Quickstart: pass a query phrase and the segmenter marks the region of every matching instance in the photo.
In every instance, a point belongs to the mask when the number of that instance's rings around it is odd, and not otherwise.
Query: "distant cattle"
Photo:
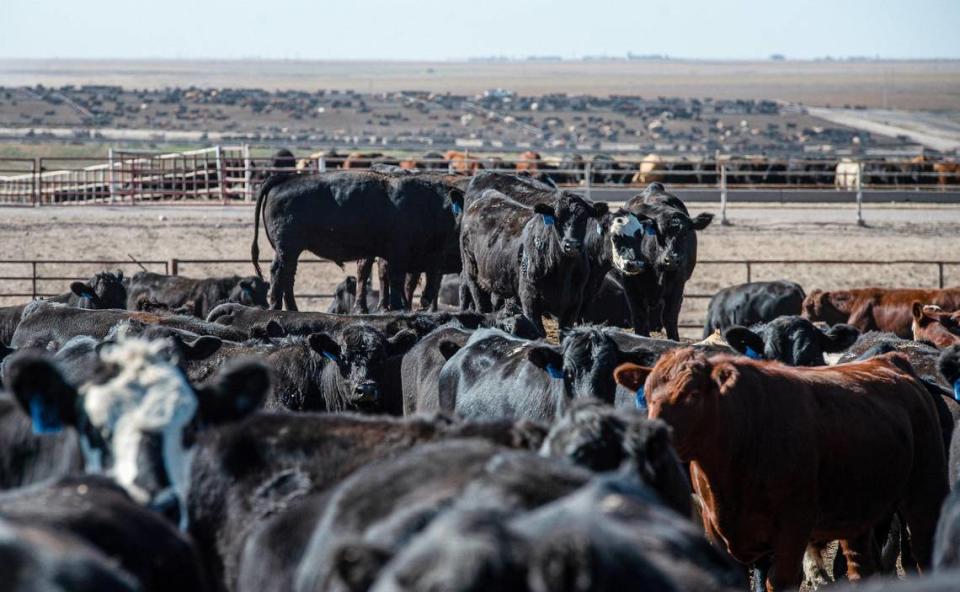
[[[847,564],[851,580],[871,574],[870,539],[862,534],[897,507],[908,524],[913,552],[920,570],[931,565],[932,541],[940,506],[948,489],[944,448],[934,404],[904,356],[890,354],[859,363],[833,367],[795,369],[774,363],[722,356],[708,358],[689,349],[665,354],[654,369],[624,365],[616,371],[617,380],[643,392],[653,418],[661,418],[674,428],[675,446],[682,460],[690,462],[694,488],[704,501],[702,513],[707,530],[721,538],[735,559],[747,564],[769,559],[768,589],[787,589],[800,585],[801,561],[808,543],[839,538],[846,556],[864,558]],[[735,452],[748,445],[754,452],[749,461]]]
[[[126,308],[127,295],[122,270],[115,273],[107,272],[98,273],[86,282],[73,282],[70,286],[70,292],[52,297],[49,301],[68,305],[75,308],[94,309],[122,309]],[[19,324],[26,304],[8,307],[0,307],[0,344],[10,344],[15,330]]]
[[[181,276],[170,276],[148,272],[139,272],[130,278],[127,284],[127,309],[136,311],[138,302],[143,299],[162,304],[172,309],[186,308],[195,316],[204,319],[216,305],[226,302],[234,302],[250,306],[268,307],[267,294],[269,285],[260,278],[254,276],[242,277],[236,276],[217,278],[194,279]]]
[[[932,305],[924,305],[919,302],[914,302],[912,306],[913,319],[912,330],[914,340],[929,342],[942,349],[960,343],[960,311],[952,312],[947,312],[938,306]]]
[[[960,310],[960,288],[932,289],[902,289],[864,288],[860,289],[829,291],[815,290],[808,294],[803,304],[803,316],[814,322],[821,321],[829,324],[846,323],[854,326],[863,332],[870,331],[884,331],[894,333],[903,338],[912,338],[912,330],[913,318],[912,307],[913,302],[936,305],[947,311]]]
[[[357,279],[353,276],[348,276],[335,287],[334,296],[326,311],[327,313],[336,314],[349,314],[357,307],[356,303],[357,299]],[[367,310],[377,310],[379,292],[372,289],[368,284],[365,297]]]
[[[251,248],[251,259],[260,278],[258,237],[261,212],[266,233],[275,251],[271,272],[270,304],[273,309],[297,310],[293,290],[298,258],[303,251],[309,251],[320,257],[340,262],[380,256],[390,263],[390,304],[393,309],[403,308],[404,276],[409,271],[426,271],[438,274],[442,268],[445,254],[456,242],[457,228],[463,193],[427,175],[386,175],[370,172],[333,172],[310,176],[294,176],[259,193],[255,210],[254,239]]]
[[[719,291],[711,298],[703,331],[703,338],[707,338],[713,333],[735,325],[747,326],[772,321],[782,315],[799,315],[802,310],[802,305],[805,295],[803,288],[794,282],[784,281],[773,281],[769,282],[754,282],[727,287]]]
[[[697,232],[707,227],[713,219],[713,214],[703,213],[691,218],[682,201],[658,183],[653,183],[641,193],[626,203],[625,209],[639,217],[653,221],[646,228],[642,244],[642,255],[649,265],[637,275],[623,277],[623,282],[628,298],[634,330],[641,335],[649,335],[650,331],[662,327],[669,339],[679,340],[678,323],[685,284],[694,271],[697,257]]]
[[[588,222],[602,217],[608,211],[605,203],[591,203],[573,194],[562,194],[551,204],[539,203],[531,208],[517,202],[494,190],[487,190],[481,197],[470,203],[463,215],[460,243],[463,266],[462,276],[472,300],[481,312],[493,311],[493,298],[500,302],[513,298],[518,299],[524,313],[544,336],[542,316],[547,313],[555,316],[561,328],[571,327],[578,318],[590,270],[584,243]]]

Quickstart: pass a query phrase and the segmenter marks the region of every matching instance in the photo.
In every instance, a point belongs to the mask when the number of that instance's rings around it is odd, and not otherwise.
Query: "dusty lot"
[[[234,259],[234,263],[218,264],[180,263],[181,275],[198,276],[253,272],[249,259],[253,209],[248,207],[128,206],[105,208],[0,208],[0,278],[31,276],[31,265],[8,262],[21,259],[117,260],[126,262],[109,266],[132,274],[139,268],[127,258],[159,262],[146,267],[162,272],[168,259]],[[894,260],[960,260],[960,209],[955,206],[870,207],[864,211],[868,227],[856,227],[852,208],[744,204],[730,207],[731,226],[713,225],[700,234],[700,263],[688,288],[688,294],[711,294],[720,288],[747,280],[743,263],[709,263],[713,260],[831,259],[888,262]],[[798,281],[808,289],[851,287],[869,284],[889,286],[937,286],[937,266],[914,264],[855,266],[848,264],[753,264],[752,280],[786,278]],[[346,273],[330,263],[303,263],[298,276],[297,294],[329,294]],[[48,278],[87,276],[101,266],[39,264],[38,275]],[[701,322],[707,300],[688,298],[684,306],[683,322]],[[31,293],[31,281],[0,279],[0,294]],[[38,292],[49,293],[65,290],[67,279],[45,279],[38,282]],[[946,284],[960,284],[960,264],[944,266]],[[301,307],[314,309],[326,306],[326,298],[300,298]],[[262,257],[268,260],[273,254],[261,230]],[[691,211],[717,211],[714,207],[691,203]],[[24,297],[5,297],[0,304],[12,304]],[[355,273],[354,265],[348,263],[346,272]]]

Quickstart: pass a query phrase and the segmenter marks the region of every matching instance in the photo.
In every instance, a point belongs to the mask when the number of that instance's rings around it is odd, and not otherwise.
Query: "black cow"
[[[755,325],[750,328],[735,326],[727,328],[722,335],[729,345],[742,354],[755,359],[776,360],[791,366],[822,366],[826,364],[823,354],[843,352],[853,345],[860,335],[859,330],[850,325],[840,324],[824,329],[819,328],[809,321],[799,316],[781,316],[771,322]]]
[[[534,324],[541,335],[545,335],[542,319],[544,313],[555,315],[561,328],[570,327],[578,319],[589,272],[589,264],[584,246],[587,224],[603,216],[608,209],[605,203],[592,204],[574,195],[564,194],[552,204],[539,204],[529,208],[493,190],[489,190],[468,206],[463,216],[460,241],[463,264],[462,278],[470,292],[471,299],[482,313],[493,311],[492,296],[501,302],[511,298],[519,299],[523,312]]]
[[[713,547],[691,523],[660,504],[655,494],[632,476],[616,474],[598,477],[573,493],[534,510],[517,514],[486,505],[468,505],[445,512],[383,567],[371,589],[378,592],[395,592],[419,590],[509,590],[515,592],[545,592],[555,590],[589,590],[608,592],[630,589],[671,590],[726,590],[746,586],[740,569]]]
[[[247,338],[246,334],[230,327],[205,321],[191,316],[160,314],[119,310],[88,310],[72,308],[65,305],[36,300],[25,308],[22,319],[13,336],[11,345],[17,348],[34,347],[58,349],[75,336],[87,336],[103,340],[117,324],[134,321],[144,324],[159,325],[179,329],[198,335],[211,335],[226,340],[241,341]]]
[[[258,364],[249,363],[225,368],[215,379],[194,390],[172,358],[171,342],[130,338],[100,349],[96,361],[96,380],[82,385],[70,385],[46,355],[33,351],[18,352],[4,364],[8,387],[31,422],[34,433],[57,433],[69,428],[78,431],[86,471],[104,471],[141,503],[151,506],[184,524],[191,438],[184,439],[185,432],[192,433],[198,421],[207,426],[236,419],[258,407],[269,385],[268,371]],[[23,462],[36,443],[28,439],[1,450],[0,455]],[[34,462],[44,462],[45,456],[33,457]]]
[[[110,559],[121,569],[120,573],[132,577],[135,589],[159,592],[174,590],[202,592],[208,588],[206,574],[191,543],[163,518],[134,502],[123,489],[103,476],[64,477],[58,481],[0,494],[0,516],[17,524],[54,533],[47,544],[63,541],[70,544],[80,543]],[[16,577],[16,572],[4,561],[4,577]],[[10,581],[5,579],[2,587],[7,590]],[[74,589],[67,586],[50,589]],[[46,589],[38,586],[32,590]]]
[[[149,272],[139,272],[132,277],[127,284],[127,298],[126,309],[137,310],[139,301],[146,300],[164,305],[171,309],[188,308],[194,316],[204,319],[216,305],[226,302],[234,302],[250,306],[267,307],[267,292],[270,286],[260,278],[253,276],[243,277],[235,276],[219,278],[194,279],[181,276],[170,276]]]
[[[650,227],[653,233],[643,237],[642,255],[649,265],[641,274],[622,278],[627,295],[635,332],[641,335],[649,335],[650,331],[662,327],[669,339],[679,340],[678,322],[685,284],[694,271],[697,257],[697,239],[696,232],[704,229],[712,222],[713,214],[702,213],[692,218],[680,199],[666,191],[661,183],[651,183],[644,191],[627,202],[624,208],[642,218],[647,218],[655,222]]]
[[[443,417],[416,417],[400,419],[349,414],[260,414],[238,423],[203,432],[198,438],[197,450],[192,464],[189,497],[189,529],[204,561],[218,582],[229,589],[236,589],[240,557],[249,536],[256,529],[268,542],[252,555],[258,564],[249,566],[255,575],[264,561],[290,566],[309,536],[312,525],[302,513],[280,514],[274,523],[264,526],[260,521],[304,501],[312,494],[320,495],[358,469],[378,459],[396,454],[417,444],[441,439],[479,437],[508,446],[537,449],[545,433],[543,429],[528,422],[487,422],[455,423]],[[280,569],[281,573],[290,573],[290,569]]]
[[[361,311],[365,309],[357,305],[357,279],[352,276],[348,276],[336,286],[333,300],[325,312],[333,314],[349,314],[356,308]],[[376,311],[378,308],[378,302],[379,292],[371,289],[368,282],[365,299],[366,301],[366,310],[372,310]]]
[[[938,369],[945,380],[953,386],[948,390],[952,391],[953,399],[950,403],[960,402],[960,346],[952,346],[943,351],[938,360]],[[960,425],[960,413],[956,412],[959,405],[952,405],[951,410],[954,415],[954,429],[950,443],[948,457],[948,467],[951,486],[956,490],[960,481],[960,429],[955,428]]]
[[[734,325],[747,326],[769,322],[781,316],[800,315],[805,294],[801,285],[788,281],[774,281],[770,282],[753,282],[729,287],[719,291],[711,298],[702,337],[707,338],[716,331],[721,331]]]
[[[440,410],[472,418],[507,417],[526,418],[541,421],[551,421],[563,414],[574,399],[593,397],[610,404],[614,403],[616,387],[612,374],[615,367],[626,360],[653,360],[648,351],[623,352],[603,329],[588,326],[574,328],[566,334],[561,348],[544,342],[522,340],[495,329],[478,330],[470,338],[464,347],[451,356],[440,372],[439,383]],[[440,343],[441,350],[452,345]]]
[[[71,292],[52,297],[49,301],[68,305],[75,308],[96,309],[122,309],[126,307],[126,292],[122,270],[115,273],[107,272],[97,273],[87,282],[73,282],[70,286]],[[10,344],[14,333],[21,320],[23,311],[27,304],[0,308],[0,344]]]
[[[259,265],[258,229],[262,209],[265,232],[276,252],[271,269],[270,305],[278,311],[284,303],[288,310],[297,310],[294,295],[294,278],[300,253],[307,250],[320,257],[339,262],[380,256],[390,263],[391,309],[403,309],[403,283],[406,272],[426,270],[430,273],[439,273],[447,250],[455,243],[463,192],[435,179],[435,175],[386,175],[370,172],[332,172],[318,175],[292,177],[259,192],[255,214],[255,233],[250,254],[258,276],[262,277]]]
[[[34,592],[40,590],[80,592],[137,592],[141,589],[136,579],[118,566],[110,557],[81,539],[54,529],[28,524],[21,524],[0,518],[0,565],[4,565],[4,577],[3,590],[7,592]]]

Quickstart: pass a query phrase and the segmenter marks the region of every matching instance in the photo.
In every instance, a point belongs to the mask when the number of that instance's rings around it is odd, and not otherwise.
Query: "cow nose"
[[[634,260],[628,260],[624,262],[623,268],[623,272],[629,275],[634,275],[639,273],[642,271],[643,267],[642,263],[638,261]]]
[[[168,519],[173,524],[179,524],[180,520],[180,506],[178,498],[171,487],[162,491],[153,498],[149,504],[149,508]]]
[[[354,392],[357,402],[372,402],[377,399],[379,392],[377,384],[372,381],[365,381],[355,387]]]
[[[571,252],[578,251],[582,245],[581,241],[574,239],[569,238],[565,238],[562,243],[563,250],[567,252]]]

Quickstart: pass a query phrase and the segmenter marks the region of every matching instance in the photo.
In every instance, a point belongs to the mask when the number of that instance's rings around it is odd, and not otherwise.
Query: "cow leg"
[[[803,557],[807,547],[808,534],[789,534],[783,533],[775,544],[770,568],[765,583],[768,592],[798,589],[802,580],[802,567]]]
[[[668,339],[679,341],[678,325],[680,310],[682,305],[683,297],[682,292],[683,288],[682,284],[679,289],[668,294],[663,303],[661,315],[662,325]]]
[[[271,309],[276,310],[282,309],[284,299],[288,291],[292,292],[293,288],[297,260],[299,256],[299,252],[291,256],[290,253],[280,250],[278,246],[271,267],[271,273],[269,297]]]
[[[436,312],[438,309],[438,298],[442,280],[442,273],[435,270],[427,272],[426,281],[423,292],[421,296],[421,309]]]
[[[847,578],[851,581],[857,581],[873,574],[876,570],[875,559],[876,555],[873,537],[874,530],[870,529],[856,538],[840,541],[840,548],[846,560]]]
[[[531,321],[541,337],[546,337],[545,328],[542,321],[543,311],[542,303],[533,286],[530,286],[523,282],[521,282],[519,298],[524,315]]]
[[[492,312],[491,296],[481,288],[474,278],[467,274],[462,276],[466,281],[461,284],[468,286],[469,298],[461,297],[461,309],[466,310],[465,306],[472,300],[473,308],[479,312],[487,313]]]
[[[911,550],[917,571],[923,573],[929,568],[932,558],[932,546],[938,519],[940,506],[947,490],[945,486],[941,492],[930,491],[931,487],[918,484],[908,493],[908,498],[900,514],[904,520],[909,536],[909,544],[902,546]],[[947,479],[943,479],[944,485]]]
[[[381,311],[390,309],[391,288],[390,281],[389,265],[387,261],[383,259],[378,259],[378,276],[380,288],[380,295],[378,307]]]
[[[767,579],[771,563],[771,557],[764,557],[747,568],[747,579],[750,584],[751,592],[765,592],[766,588],[765,583]]]
[[[286,272],[289,276],[289,281],[284,290],[283,297],[285,308],[289,311],[297,311],[298,309],[295,299],[294,292],[294,282],[298,264],[298,257],[295,257],[285,263]]]
[[[389,279],[390,293],[388,310],[404,310],[407,308],[404,297],[404,285],[406,278],[406,274],[403,269],[404,266],[398,265],[394,263],[388,263],[389,271],[388,275]]]
[[[371,275],[374,262],[374,258],[370,257],[361,260],[357,262],[357,291],[356,300],[354,304],[354,309],[361,314],[368,314],[369,310],[367,305],[368,289],[368,284]]]
[[[808,583],[810,588],[816,590],[829,584],[830,579],[825,566],[823,558],[824,545],[817,543],[810,543],[807,547],[803,560],[804,581]]]
[[[460,310],[463,311],[474,310],[475,308],[469,283],[466,273],[461,273],[460,278],[460,284],[458,289],[459,295]]]
[[[415,291],[419,284],[421,273],[419,272],[406,273],[404,290],[405,300],[411,309],[413,305],[414,295]]]

